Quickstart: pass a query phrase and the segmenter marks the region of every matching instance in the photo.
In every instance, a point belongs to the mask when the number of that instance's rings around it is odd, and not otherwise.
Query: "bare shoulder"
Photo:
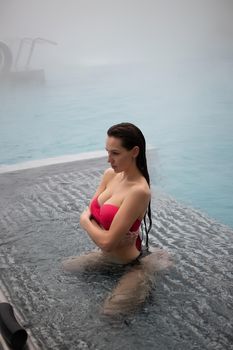
[[[109,168],[110,169],[105,170],[103,174],[99,185],[94,195],[95,198],[97,196],[105,190],[108,185],[108,184],[114,176],[114,172],[113,169]]]
[[[150,189],[148,185],[142,183],[138,183],[131,187],[127,194],[123,202],[122,208],[126,208],[126,212],[128,210],[136,215],[136,217],[141,218],[144,216],[150,202],[151,197],[151,193]]]
[[[105,170],[103,175],[103,179],[105,183],[107,183],[115,177],[116,175],[113,169],[111,168],[109,168]]]
[[[141,183],[132,187],[130,194],[131,198],[132,198],[137,201],[149,202],[151,198],[151,192],[150,188],[147,184],[143,183]]]

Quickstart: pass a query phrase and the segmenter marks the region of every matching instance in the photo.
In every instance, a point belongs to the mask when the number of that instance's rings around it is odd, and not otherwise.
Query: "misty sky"
[[[53,60],[56,56],[56,62],[71,63],[104,63],[179,58],[186,57],[203,58],[207,57],[228,58],[233,57],[233,0],[227,0],[0,0],[0,40],[5,40],[15,51],[21,37],[43,37],[57,42],[58,46],[41,45],[36,51],[48,60]]]

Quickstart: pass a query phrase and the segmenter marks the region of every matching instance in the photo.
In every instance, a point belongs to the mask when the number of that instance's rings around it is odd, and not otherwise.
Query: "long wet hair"
[[[125,122],[114,125],[108,129],[107,134],[109,136],[115,137],[121,139],[122,146],[128,150],[130,150],[137,145],[139,148],[139,153],[136,159],[136,164],[138,168],[141,173],[145,178],[150,188],[150,179],[148,170],[147,166],[146,151],[146,142],[143,134],[139,128],[131,123]],[[143,218],[144,228],[146,235],[146,240],[145,244],[147,251],[149,247],[148,236],[149,232],[152,226],[151,207],[151,200],[148,205],[147,210]]]

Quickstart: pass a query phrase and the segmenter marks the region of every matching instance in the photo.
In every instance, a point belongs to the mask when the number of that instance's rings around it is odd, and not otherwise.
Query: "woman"
[[[111,167],[106,170],[89,206],[81,215],[80,224],[100,250],[68,260],[64,264],[64,269],[72,272],[110,263],[126,265],[130,267],[120,280],[115,289],[104,303],[104,314],[127,313],[144,301],[150,290],[153,276],[156,271],[169,267],[171,263],[169,259],[168,254],[159,249],[153,253],[143,256],[141,238],[139,234],[139,229],[143,221],[146,237],[146,248],[148,252],[148,235],[152,224],[150,204],[151,199],[150,180],[147,167],[145,138],[139,128],[130,123],[121,123],[110,127],[107,133],[106,149]]]

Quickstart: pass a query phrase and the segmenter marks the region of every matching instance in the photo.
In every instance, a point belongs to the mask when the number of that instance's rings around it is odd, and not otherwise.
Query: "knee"
[[[61,262],[61,266],[64,271],[69,271],[70,263],[70,261],[69,260],[65,260]]]

